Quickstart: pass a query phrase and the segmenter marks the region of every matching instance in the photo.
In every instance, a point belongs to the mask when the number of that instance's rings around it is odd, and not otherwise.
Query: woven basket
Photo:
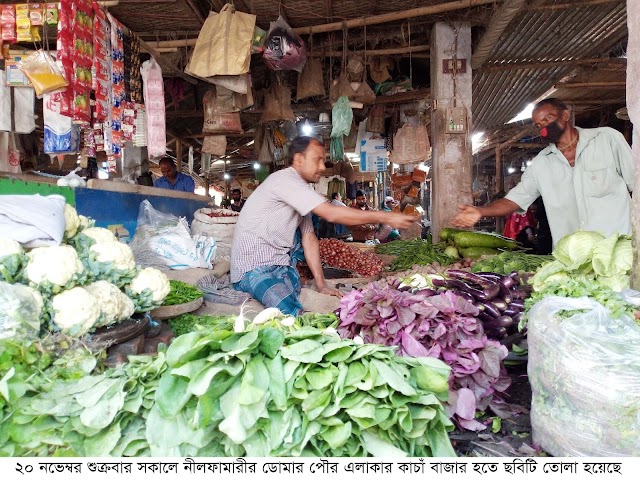
[[[106,342],[110,341],[114,344],[119,344],[134,338],[142,334],[146,331],[149,322],[147,318],[131,318],[118,324],[97,329],[92,335],[92,340],[99,342]]]
[[[153,319],[162,320],[172,318],[183,314],[192,312],[198,309],[204,302],[203,296],[190,302],[176,305],[166,306],[162,306],[151,311],[150,314]]]

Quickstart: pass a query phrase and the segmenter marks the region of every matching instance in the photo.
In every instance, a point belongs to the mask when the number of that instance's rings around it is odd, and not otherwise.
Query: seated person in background
[[[380,226],[375,236],[380,242],[380,243],[384,243],[400,239],[400,234],[398,230],[391,227],[387,225],[380,225]],[[386,196],[385,200],[383,204],[383,211],[392,211],[394,207],[399,204],[394,198],[390,196]]]
[[[230,206],[230,209],[235,212],[240,212],[245,203],[246,199],[242,199],[241,190],[238,188],[234,188],[231,192],[232,202]]]
[[[170,157],[165,157],[159,161],[160,171],[164,175],[154,182],[154,187],[173,190],[193,193],[195,189],[195,182],[191,177],[177,171],[176,163]]]
[[[378,226],[374,224],[363,224],[350,227],[352,235],[354,241],[360,242],[373,241],[375,238],[375,234],[378,228]],[[367,203],[363,190],[358,190],[356,194],[356,204],[352,208],[364,211],[368,211],[373,210]]]

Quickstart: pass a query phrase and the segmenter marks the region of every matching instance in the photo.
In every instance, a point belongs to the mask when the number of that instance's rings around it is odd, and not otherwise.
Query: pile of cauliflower
[[[169,280],[160,270],[153,268],[142,269],[135,264],[133,253],[128,245],[119,242],[113,233],[107,229],[93,226],[93,221],[83,216],[79,216],[74,208],[67,204],[65,208],[65,242],[58,246],[34,248],[26,252],[21,245],[13,240],[0,236],[0,281],[13,284],[18,283],[28,286],[34,294],[36,313],[41,323],[48,323],[51,330],[79,337],[98,328],[113,325],[130,318],[133,314],[149,311],[161,305],[170,290]]]

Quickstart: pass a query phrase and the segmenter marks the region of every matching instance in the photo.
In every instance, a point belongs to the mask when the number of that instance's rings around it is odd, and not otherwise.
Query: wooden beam
[[[580,0],[579,2],[565,3],[561,3],[549,5],[545,5],[533,6],[525,7],[524,10],[532,11],[553,10],[565,9],[569,8],[588,7],[595,5],[607,4],[612,3],[622,3],[627,0]]]
[[[500,192],[504,191],[504,180],[503,175],[502,156],[502,152],[500,147],[496,147],[495,152],[495,158],[496,180],[496,187],[495,185],[496,192]]]
[[[195,4],[193,0],[184,0],[188,6],[192,11],[195,15],[200,25],[203,25],[205,19],[198,7]]]
[[[293,28],[293,31],[298,34],[322,33],[324,32],[339,31],[346,27],[347,28],[362,27],[366,25],[372,25],[391,22],[411,18],[438,14],[490,4],[496,3],[496,0],[458,0],[440,4],[410,9],[403,11],[384,14],[348,20],[345,22],[335,22],[313,26]]]
[[[553,87],[557,88],[555,89],[566,88],[626,88],[626,81],[616,81],[606,82],[594,81],[592,82],[577,82],[557,84]]]
[[[188,75],[183,72],[176,70],[174,66],[163,58],[162,58],[161,54],[143,40],[138,38],[139,43],[141,49],[152,55],[163,70],[163,73],[175,73],[178,77],[182,78],[188,82],[192,84],[197,84],[198,81],[194,78]]]
[[[408,53],[430,51],[430,45],[418,45],[420,46],[402,47],[373,50],[366,50],[367,56],[382,56]],[[342,51],[320,51],[318,52],[312,52],[310,56],[313,57],[342,57],[343,53]],[[346,55],[357,54],[364,54],[365,50],[360,50],[356,51],[348,51]]]
[[[590,65],[602,63],[615,63],[626,64],[626,58],[592,58],[588,59],[575,59],[563,61],[537,62],[518,62],[506,63],[498,65],[488,65],[482,67],[478,70],[484,72],[525,69],[544,69],[548,68],[581,65]]]
[[[176,167],[178,172],[182,172],[182,166],[183,148],[183,144],[182,139],[178,138],[176,140]]]
[[[388,96],[382,95],[376,97],[374,104],[407,103],[425,99],[431,97],[431,89],[417,89],[412,91],[402,92]]]
[[[567,101],[568,104],[577,107],[584,106],[605,105],[626,104],[626,98],[619,98],[617,99],[597,99],[583,100]]]

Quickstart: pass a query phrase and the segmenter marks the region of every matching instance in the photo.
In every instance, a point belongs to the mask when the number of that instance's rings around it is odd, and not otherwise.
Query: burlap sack
[[[264,109],[259,123],[264,123],[274,121],[295,120],[295,116],[291,108],[291,88],[278,84],[273,84],[269,90],[265,94]]]
[[[391,59],[387,57],[375,57],[369,60],[369,72],[372,79],[375,83],[381,83],[391,78],[391,76],[388,69],[394,65]]]
[[[362,82],[364,77],[365,69],[365,65],[363,60],[359,55],[354,55],[349,58],[347,63],[346,70],[347,76],[350,82]]]
[[[216,89],[215,88],[208,91],[205,95],[203,100],[204,114],[204,119],[203,132],[216,134],[225,133],[243,133],[239,112],[230,112],[224,113],[219,111]]]
[[[348,79],[346,75],[341,74],[337,81],[334,81],[331,86],[329,95],[331,104],[335,104],[341,96],[346,96],[350,100],[352,100],[355,94]]]
[[[217,13],[212,11],[201,29],[190,61],[184,72],[202,78],[206,78],[218,75],[239,75],[249,72],[250,62],[250,52],[256,20],[256,16],[247,13],[237,12],[231,4],[227,4]]]
[[[210,154],[216,156],[224,156],[226,153],[227,141],[226,136],[222,135],[218,136],[205,136],[202,148],[202,152]]]
[[[322,63],[320,59],[316,58],[312,59],[308,59],[302,72],[298,76],[296,95],[298,101],[309,97],[325,95],[325,89],[323,81]]]
[[[353,100],[360,103],[365,104],[373,104],[376,99],[376,95],[366,81],[361,82],[355,92]]]
[[[371,109],[368,119],[367,117],[366,131],[370,132],[379,133],[385,133],[385,122],[384,124],[385,116],[384,105],[376,105]]]

